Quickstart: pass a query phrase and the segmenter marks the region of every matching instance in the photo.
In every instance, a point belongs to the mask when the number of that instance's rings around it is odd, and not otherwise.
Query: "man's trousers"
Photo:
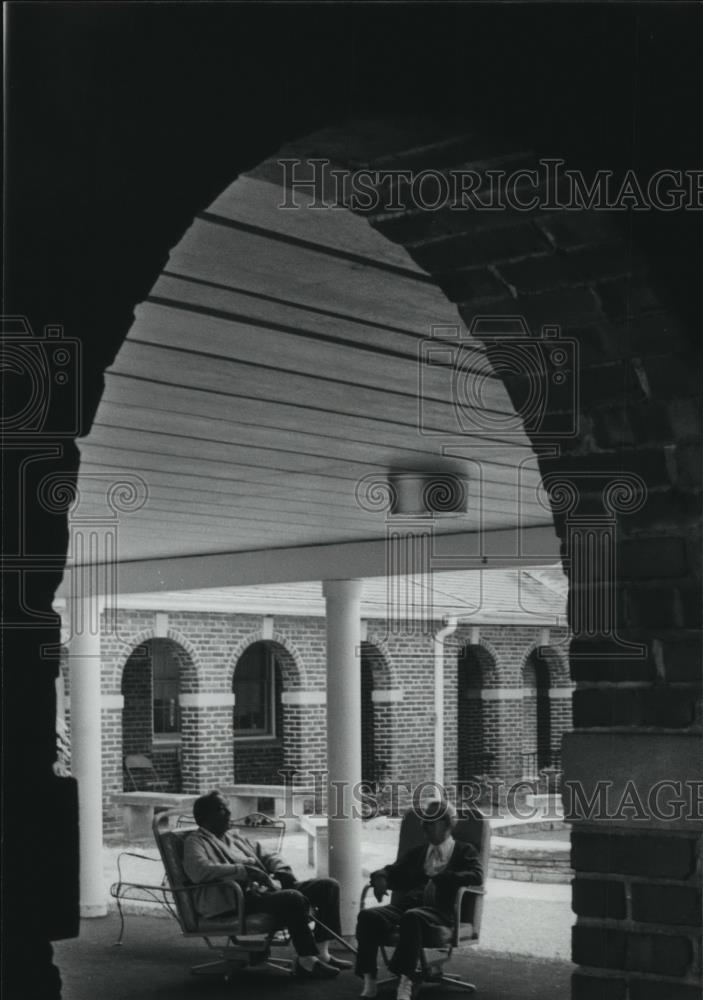
[[[271,913],[279,926],[288,928],[293,946],[299,956],[317,955],[316,941],[332,940],[333,934],[341,934],[339,911],[339,885],[334,879],[320,878],[295,883],[295,888],[277,890],[254,897],[247,897],[247,912]],[[325,928],[316,922],[313,933],[309,927],[311,905]]]
[[[389,966],[390,971],[397,975],[412,976],[417,968],[423,943],[429,941],[433,928],[452,926],[450,917],[431,907],[418,906],[410,899],[406,905],[388,905],[372,907],[361,911],[357,921],[356,935],[358,947],[356,970],[357,975],[369,974],[376,975],[378,947],[386,942],[393,929],[399,929],[399,939]]]

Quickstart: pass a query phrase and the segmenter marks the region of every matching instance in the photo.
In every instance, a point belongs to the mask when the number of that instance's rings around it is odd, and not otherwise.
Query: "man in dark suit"
[[[234,880],[244,889],[246,912],[263,912],[273,915],[278,926],[287,926],[297,956],[295,974],[304,978],[332,978],[343,968],[350,968],[352,963],[329,955],[329,940],[340,934],[339,903],[339,885],[334,879],[322,878],[298,882],[289,865],[277,853],[265,854],[260,846],[228,832],[231,816],[228,803],[219,792],[213,791],[196,800],[192,811],[199,828],[186,838],[184,846],[184,869],[190,881],[196,884]],[[221,885],[204,886],[195,893],[194,906],[203,917],[218,917],[232,912],[232,893]],[[309,926],[310,904],[314,906],[320,919],[313,934]]]
[[[451,926],[453,919],[453,904],[457,889],[462,886],[481,885],[483,873],[477,850],[470,844],[454,840],[452,832],[456,824],[456,810],[448,802],[433,801],[422,810],[422,826],[427,843],[411,849],[394,863],[372,873],[370,879],[376,899],[380,902],[389,889],[397,891],[400,895],[393,904],[362,910],[359,915],[356,932],[358,947],[356,971],[364,980],[362,998],[376,997],[377,950],[393,928],[399,927],[399,941],[390,964],[391,971],[400,976],[396,1000],[411,1000],[412,977],[416,969],[427,931],[433,927]]]

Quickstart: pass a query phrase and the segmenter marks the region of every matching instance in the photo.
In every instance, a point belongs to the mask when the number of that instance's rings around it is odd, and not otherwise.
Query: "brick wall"
[[[180,792],[182,783],[181,772],[181,750],[180,741],[166,744],[155,742],[152,746],[151,757],[156,771],[160,779],[165,782],[166,790],[174,792]]]
[[[198,792],[230,781],[280,783],[279,768],[295,771],[298,784],[326,769],[326,711],[324,705],[281,704],[281,693],[294,690],[325,691],[325,621],[321,618],[285,616],[275,617],[273,648],[277,659],[276,739],[234,740],[231,711],[220,707],[183,708],[181,743],[160,746],[153,741],[151,707],[151,672],[147,654],[156,623],[154,612],[120,611],[115,633],[103,637],[103,686],[105,693],[124,692],[124,712],[111,712],[110,754],[104,757],[104,797],[122,789],[121,759],[125,752],[149,752],[158,770],[173,791]],[[470,695],[505,687],[521,692],[524,666],[542,633],[540,628],[523,626],[482,626],[479,646],[470,646],[468,629],[460,629],[445,644],[445,781],[450,784],[484,772],[511,782],[521,777],[522,699],[487,701]],[[430,632],[407,635],[389,634],[385,620],[368,622],[368,640],[362,644],[362,747],[364,775],[416,786],[434,776],[434,649]],[[261,619],[254,616],[176,612],[168,615],[169,645],[181,664],[182,693],[231,693],[235,663],[250,643],[261,641]],[[563,655],[556,652],[566,640],[566,630],[553,628],[549,637],[555,651],[549,664],[550,684],[564,685]],[[551,701],[553,742],[569,724],[570,699]],[[371,701],[372,690],[400,692],[401,701]],[[119,828],[120,819],[106,800],[105,829]],[[401,794],[401,806],[410,800]]]
[[[233,782],[232,749],[232,717],[230,707],[208,706],[204,707],[184,707],[181,712],[182,726],[182,791],[190,793],[202,792]]]
[[[362,656],[361,669],[361,726],[362,730],[361,741],[362,747],[361,772],[362,780],[366,782],[372,782],[375,776],[377,751],[375,744],[374,705],[372,700],[373,682],[372,669],[369,661]]]
[[[124,789],[123,768],[122,709],[103,709],[101,711],[102,739],[102,772],[103,794],[103,828],[105,835],[122,833],[123,825],[121,810],[111,804],[109,796]]]
[[[567,385],[555,392],[550,371],[539,385],[545,413],[531,430],[534,447],[551,448],[538,454],[539,472],[560,485],[552,495],[552,509],[570,577],[571,677],[578,685],[574,701],[574,732],[563,739],[565,777],[591,791],[598,780],[611,781],[622,792],[627,775],[646,801],[653,774],[666,772],[672,781],[700,774],[691,752],[700,754],[702,592],[700,562],[701,460],[701,361],[699,332],[674,297],[662,299],[645,260],[633,250],[631,229],[617,228],[605,213],[534,210],[500,220],[447,208],[437,212],[405,211],[377,217],[374,227],[404,248],[442,287],[468,326],[476,314],[523,315],[535,339],[544,324],[558,324],[578,345],[579,407]],[[700,819],[666,820],[649,815],[575,820],[573,843],[575,929],[573,943],[575,1000],[693,1000],[701,990]],[[531,376],[503,375],[507,390],[518,406]],[[412,167],[416,151],[382,157],[386,169]],[[656,251],[673,255],[685,270],[691,249],[673,243]],[[568,722],[568,711],[561,701],[553,718],[552,742]],[[439,147],[422,149],[423,162],[440,168],[446,153]],[[575,437],[567,441],[554,435],[570,415],[577,418]],[[484,145],[478,166],[484,170],[492,158]],[[491,341],[483,340],[489,359],[496,358]],[[642,658],[632,655],[637,642],[645,649]],[[474,166],[467,150],[462,166]],[[607,560],[615,552],[615,569]]]

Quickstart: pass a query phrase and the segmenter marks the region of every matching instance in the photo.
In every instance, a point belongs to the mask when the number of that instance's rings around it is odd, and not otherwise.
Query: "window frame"
[[[165,747],[171,745],[180,745],[182,741],[182,722],[180,700],[181,665],[169,646],[157,647],[152,640],[151,653],[151,678],[152,686],[151,709],[152,731],[152,742],[154,746]],[[155,718],[156,712],[156,686],[157,682],[155,664],[157,659],[162,662],[161,657],[165,652],[168,656],[170,661],[176,668],[176,696],[175,700],[178,729],[171,732],[160,732],[156,730]]]
[[[258,731],[247,730],[243,732],[235,729],[233,733],[233,739],[237,742],[272,742],[279,738],[276,728],[276,670],[277,662],[274,652],[268,645],[264,644],[264,650],[266,663],[264,673],[268,674],[268,713],[269,725],[267,729]],[[235,686],[238,663],[233,674],[233,692],[235,696],[235,704],[234,708],[236,711],[236,695]]]

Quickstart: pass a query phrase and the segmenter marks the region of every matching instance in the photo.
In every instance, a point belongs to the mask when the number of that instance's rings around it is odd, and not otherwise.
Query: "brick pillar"
[[[565,733],[570,732],[573,727],[573,716],[572,705],[573,689],[569,687],[554,687],[549,689],[551,729],[551,748],[552,756],[561,759],[562,743]]]
[[[447,786],[456,785],[460,779],[460,763],[466,759],[465,749],[459,745],[460,730],[465,730],[465,726],[460,724],[460,718],[463,722],[462,710],[459,700],[464,693],[464,685],[459,684],[456,643],[449,639],[445,644],[444,697],[444,779]]]
[[[314,785],[317,790],[314,803],[314,811],[321,812],[325,809],[326,797],[326,779],[323,773],[327,768],[327,746],[326,695],[323,690],[308,690],[294,689],[282,692],[283,720],[284,767],[288,774],[292,774],[293,785],[302,786]]]
[[[232,784],[234,780],[232,747],[233,743],[232,714],[234,694],[225,692],[199,692],[180,695],[182,744],[182,792],[187,793],[201,793],[224,784]]]
[[[123,791],[123,735],[122,722],[124,699],[122,694],[103,694],[101,698],[102,740],[102,780],[103,802],[103,835],[121,833],[123,826],[121,809],[110,802],[112,795]]]
[[[656,537],[641,535],[622,518],[617,564],[617,586],[592,563],[588,601],[606,608],[615,593],[613,628],[598,636],[575,635],[571,645],[571,672],[578,685],[574,695],[574,732],[564,737],[565,810],[573,825],[573,907],[578,919],[573,935],[573,959],[582,967],[574,974],[573,997],[623,996],[631,1000],[690,1000],[700,996],[701,956],[700,952],[701,910],[700,846],[703,827],[703,788],[700,765],[701,631],[700,594],[688,579],[686,530],[671,524]],[[573,603],[579,599],[579,578],[572,580],[572,620],[579,621],[584,612],[575,613]],[[602,503],[605,511],[614,506],[606,497]],[[583,554],[577,550],[573,555],[577,567]]]
[[[484,739],[483,746],[485,754],[492,756],[493,762],[489,767],[490,775],[500,777],[507,787],[522,777],[522,729],[522,688],[486,688],[482,692],[483,725]]]
[[[376,758],[384,763],[384,770],[381,780],[381,787],[378,801],[379,807],[394,808],[397,795],[388,786],[384,792],[383,786],[395,781],[400,771],[399,748],[398,741],[399,717],[403,699],[403,690],[399,688],[379,688],[372,691],[374,742]]]

